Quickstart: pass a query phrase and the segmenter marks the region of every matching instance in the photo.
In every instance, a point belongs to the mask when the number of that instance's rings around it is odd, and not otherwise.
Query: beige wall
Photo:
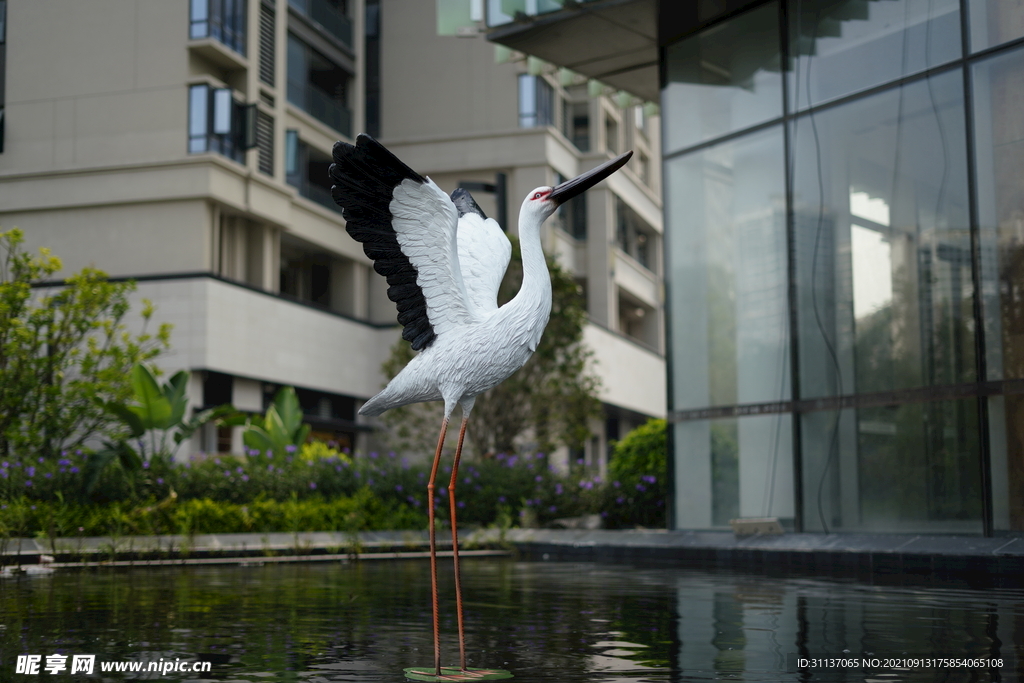
[[[187,112],[188,51],[185,46],[188,29],[188,3],[157,0],[91,0],[87,2],[8,2],[5,149],[0,158],[0,174],[16,169],[20,173],[101,165],[139,163],[185,157],[186,151],[185,127]]]
[[[428,137],[482,133],[490,134],[516,129],[518,125],[517,67],[512,64],[495,65],[494,46],[482,35],[472,38],[458,38],[436,35],[436,2],[432,0],[381,0],[382,68],[381,137],[387,142]]]

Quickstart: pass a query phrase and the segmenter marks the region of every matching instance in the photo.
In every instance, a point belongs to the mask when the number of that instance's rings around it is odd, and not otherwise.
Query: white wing
[[[459,262],[457,239],[458,213],[450,198],[429,177],[422,183],[408,178],[395,186],[391,203],[392,224],[400,247],[418,273],[416,282],[423,294],[426,304],[428,318],[436,334],[441,335],[455,327],[476,322],[478,317],[471,308]]]
[[[512,250],[511,244],[494,219],[485,219],[478,213],[467,213],[459,219],[457,237],[460,267],[469,301],[478,316],[483,316],[497,310],[497,295],[500,284],[510,261]]]

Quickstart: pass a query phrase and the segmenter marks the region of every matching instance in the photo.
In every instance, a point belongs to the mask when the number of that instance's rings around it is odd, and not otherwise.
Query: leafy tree
[[[607,506],[609,514],[606,520],[610,526],[624,526],[639,524],[648,527],[664,527],[666,523],[667,469],[667,424],[665,419],[652,419],[630,432],[616,444],[609,465],[608,475],[612,485],[608,490],[609,502]]]
[[[528,435],[539,450],[547,452],[560,445],[581,449],[590,434],[589,421],[602,414],[598,395],[600,380],[590,369],[591,352],[583,343],[583,328],[587,318],[584,298],[580,287],[569,273],[552,258],[547,258],[552,285],[552,309],[549,321],[537,350],[524,367],[501,384],[478,397],[467,429],[468,441],[478,455],[516,451],[516,443]],[[398,446],[420,452],[433,452],[443,412],[442,402],[407,406],[389,411],[382,417]],[[512,299],[520,288],[523,276],[522,259],[518,240],[512,238],[513,250],[511,262],[499,290],[498,301],[502,305]],[[382,369],[389,378],[395,377],[414,355],[410,345],[399,339]]]
[[[130,369],[137,362],[150,359],[169,346],[170,324],[162,324],[155,335],[145,331],[154,310],[152,304],[144,299],[142,332],[134,336],[126,330],[125,320],[130,307],[128,297],[135,288],[134,282],[111,283],[103,271],[87,267],[55,287],[33,288],[33,283],[49,280],[61,269],[61,261],[44,248],[37,257],[22,251],[23,232],[15,229],[0,233],[0,436],[0,456],[56,458],[63,450],[75,449],[113,425],[113,417],[104,409],[102,402],[127,400],[131,396]]]

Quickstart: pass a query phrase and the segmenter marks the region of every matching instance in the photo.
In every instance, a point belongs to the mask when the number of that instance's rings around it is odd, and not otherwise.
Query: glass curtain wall
[[[1024,530],[1024,304],[1024,39],[1024,5],[996,0],[966,2],[971,27],[966,29],[958,0],[791,0],[762,3],[666,46],[663,92],[672,432],[675,462],[675,527],[724,527],[735,517],[775,516],[806,531],[924,531],[973,533]]]

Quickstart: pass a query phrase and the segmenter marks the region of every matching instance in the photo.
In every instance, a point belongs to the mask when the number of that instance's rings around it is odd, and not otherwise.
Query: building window
[[[289,0],[289,5],[331,36],[350,48],[352,47],[352,22],[348,15],[348,5],[347,0]]]
[[[605,143],[605,147],[607,151],[613,154],[617,154],[620,147],[619,134],[619,128],[618,121],[606,111],[604,115]]]
[[[640,217],[624,202],[616,196],[616,245],[625,253],[632,257],[641,265],[649,269],[654,270],[652,231]]]
[[[332,287],[333,260],[331,255],[308,244],[291,238],[285,238],[281,240],[280,293],[300,301],[314,304],[328,309],[332,307]]]
[[[349,76],[345,70],[292,34],[288,34],[287,71],[288,75],[287,92],[288,101],[347,137],[352,135],[351,112],[347,105],[347,96]]]
[[[190,21],[190,39],[214,38],[241,55],[245,56],[246,44],[246,0],[191,0]]]
[[[564,119],[563,132],[576,148],[583,152],[590,151],[590,128],[589,101],[575,102],[566,100],[563,104]]]
[[[579,240],[585,240],[587,236],[587,225],[586,194],[581,194],[560,205],[556,211],[556,215],[563,230]],[[561,184],[567,180],[563,175],[557,174],[557,183]]]
[[[285,150],[286,182],[296,188],[300,195],[340,214],[341,208],[332,199],[329,171],[332,160],[330,156],[300,141],[297,130],[286,130]]]
[[[246,107],[233,100],[231,88],[213,88],[205,84],[198,84],[189,87],[189,136],[188,153],[217,152],[240,163],[244,163]]]
[[[523,128],[529,128],[553,125],[555,118],[554,106],[555,104],[554,89],[541,77],[522,73],[519,77],[519,125]]]

